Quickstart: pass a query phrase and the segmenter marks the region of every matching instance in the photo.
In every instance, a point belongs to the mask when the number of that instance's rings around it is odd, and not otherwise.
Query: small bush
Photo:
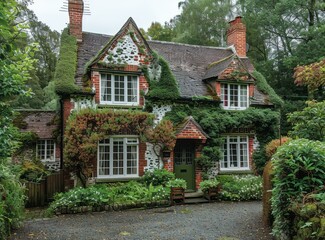
[[[163,185],[161,186],[166,186],[167,182],[168,182],[173,179],[175,179],[175,177],[174,173],[167,171],[169,170],[163,169],[156,169],[153,171],[146,171],[142,179],[148,187],[151,183],[154,186]]]
[[[32,182],[39,182],[44,179],[44,177],[48,175],[48,173],[45,168],[43,164],[40,161],[35,163],[36,162],[25,160],[27,161],[22,162],[21,167],[20,175],[20,179]]]
[[[185,180],[183,179],[175,178],[177,179],[173,179],[168,182],[166,186],[170,188],[171,187],[180,187],[185,189],[187,188],[187,184]]]
[[[274,217],[274,223],[272,231],[276,238],[291,239],[294,235],[293,224],[294,214],[289,209],[290,203],[294,201],[301,202],[305,194],[316,191],[323,191],[325,179],[325,142],[313,141],[303,139],[299,139],[297,140],[293,140],[279,148],[273,157],[272,160],[274,168],[273,188],[271,201],[272,201],[272,213]]]
[[[247,200],[260,200],[262,197],[262,179],[260,176],[248,175],[218,175],[217,180],[221,182],[222,190],[220,196],[220,200],[240,201]]]
[[[281,141],[280,139],[277,139],[273,140],[267,144],[265,148],[266,152],[266,155],[268,159],[269,161],[275,153],[278,147],[279,147],[288,141],[292,139],[291,138],[285,137],[281,137]]]
[[[211,179],[209,180],[205,180],[200,183],[200,188],[203,192],[207,192],[210,188],[217,188],[220,184],[220,182],[216,179]]]

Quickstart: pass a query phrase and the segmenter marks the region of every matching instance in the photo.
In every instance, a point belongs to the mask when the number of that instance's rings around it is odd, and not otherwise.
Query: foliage
[[[98,207],[108,205],[113,206],[117,204],[132,204],[138,202],[148,202],[164,200],[168,199],[169,195],[169,189],[164,187],[160,185],[154,187],[151,183],[149,186],[145,186],[137,182],[131,181],[127,183],[109,184],[108,185],[104,184],[95,185],[85,188],[75,188],[67,192],[58,194],[54,197],[54,201],[50,204],[49,211],[54,212],[60,208],[65,207],[70,209],[75,207],[84,206],[91,206]]]
[[[18,227],[21,220],[22,220],[24,213],[24,199],[25,201],[24,193],[24,189],[20,183],[16,173],[13,172],[12,168],[3,163],[0,163],[0,238],[5,239],[10,233],[12,228]]]
[[[181,5],[182,11],[180,15],[174,19],[175,23],[175,28],[176,36],[173,41],[191,44],[203,45],[218,46],[223,45],[223,41],[225,33],[226,33],[227,23],[226,19],[229,19],[230,14],[232,5],[232,1],[228,0],[227,1],[203,0],[205,1],[197,0],[190,0],[186,1],[183,1]]]
[[[289,136],[294,137],[306,138],[312,140],[325,141],[325,101],[318,102],[310,101],[312,102],[307,102],[308,106],[301,111],[295,112],[288,115],[288,120],[293,126],[293,130],[289,132]]]
[[[269,161],[272,157],[275,153],[278,147],[279,147],[290,140],[291,140],[290,138],[286,137],[281,137],[281,139],[276,139],[271,141],[267,144],[266,145],[265,147],[266,151],[266,155]]]
[[[181,188],[185,189],[187,188],[187,184],[185,180],[184,179],[176,178],[177,179],[173,179],[168,182],[166,186],[170,188]]]
[[[34,161],[26,160],[21,163],[20,172],[20,179],[25,180],[29,182],[39,182],[43,180],[46,175],[47,177],[48,173],[45,168],[43,163],[42,163],[38,160],[37,162],[36,160]]]
[[[261,200],[262,196],[262,179],[260,176],[248,175],[218,175],[217,179],[221,184],[222,191],[219,195],[221,200],[239,201],[256,200]]]
[[[57,94],[62,95],[69,95],[77,92],[81,90],[75,85],[75,75],[77,64],[77,43],[76,38],[68,33],[68,27],[62,32],[61,39],[61,44],[59,58],[56,68],[54,77],[55,83],[55,89]]]
[[[273,233],[275,237],[283,239],[291,238],[294,234],[293,229],[293,215],[289,208],[291,202],[295,201],[300,202],[305,194],[323,189],[325,180],[325,166],[324,162],[325,156],[325,146],[324,142],[312,141],[304,139],[299,139],[297,140],[293,140],[278,148],[278,149],[272,160],[274,168],[274,176],[273,181],[274,187],[272,193],[272,213],[274,217]]]
[[[163,169],[155,169],[152,171],[146,171],[144,175],[143,174],[142,179],[147,186],[148,186],[151,184],[154,186],[163,185],[161,186],[166,186],[167,182],[168,182],[176,177],[175,176],[174,173],[167,171],[169,170]]]
[[[295,80],[295,84],[308,86],[308,90],[312,93],[319,89],[320,92],[324,91],[323,89],[325,86],[325,58],[324,60],[314,63],[307,65],[302,66],[298,66],[293,70],[295,70],[294,75]]]
[[[272,191],[273,185],[272,187],[273,170],[272,161],[268,161],[265,166],[264,168],[263,175],[263,192],[262,196],[263,206],[263,221],[266,227],[267,226],[271,226],[273,221],[272,214],[271,203]]]
[[[270,86],[262,74],[254,70],[253,75],[256,80],[256,85],[259,90],[264,93],[268,95],[270,102],[276,106],[274,107],[280,107],[284,105],[283,101],[275,92]]]
[[[161,71],[159,79],[150,79],[148,76],[147,79],[148,81],[150,86],[150,90],[148,94],[149,97],[160,99],[166,99],[170,100],[177,99],[179,96],[179,92],[175,77],[171,71],[167,62],[167,61],[160,56],[155,56],[156,60],[158,59],[158,63],[161,69]]]
[[[196,159],[196,162],[201,165],[205,173],[220,160],[221,147],[224,142],[223,139],[223,134],[230,133],[235,133],[241,128],[247,128],[255,131],[258,140],[260,144],[260,149],[263,149],[265,144],[275,138],[276,138],[278,131],[279,117],[279,113],[270,109],[259,109],[251,107],[242,111],[229,111],[218,108],[214,106],[199,104],[201,105],[184,105],[180,104],[172,107],[172,110],[166,114],[166,119],[171,120],[174,124],[176,126],[183,121],[186,116],[192,116],[198,122],[205,132],[209,133],[209,138],[206,145],[203,149],[201,157]],[[264,167],[266,161],[265,156],[262,159],[258,164],[256,162],[256,168],[261,169]]]
[[[289,131],[293,128],[292,123],[288,122],[287,119],[288,115],[293,112],[303,110],[304,107],[306,107],[306,101],[304,100],[284,100],[284,104],[280,111],[281,113],[281,118],[280,125],[281,135],[287,136]]]
[[[158,146],[159,152],[155,154],[158,156],[162,156],[163,151],[172,151],[176,143],[176,139],[174,127],[172,122],[168,120],[163,120],[159,122],[157,126],[149,131],[147,135],[148,141],[153,144],[153,148],[155,152]]]
[[[208,179],[210,180],[205,180],[200,183],[200,188],[203,192],[207,192],[210,188],[216,188],[220,185],[221,185],[219,181],[216,179]]]
[[[65,133],[65,147],[64,151],[66,167],[80,179],[83,186],[85,186],[86,180],[91,174],[93,171],[93,160],[96,159],[98,141],[106,139],[113,135],[139,135],[140,139],[146,138],[147,132],[152,126],[153,116],[148,113],[137,111],[122,111],[124,110],[117,111],[110,109],[85,109],[71,115],[70,119],[68,121]]]
[[[152,22],[150,26],[147,30],[147,33],[151,40],[170,41],[175,37],[175,32],[172,25],[167,22],[166,21],[163,27],[159,22]]]

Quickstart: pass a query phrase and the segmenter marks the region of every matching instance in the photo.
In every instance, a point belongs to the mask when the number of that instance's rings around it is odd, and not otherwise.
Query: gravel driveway
[[[92,213],[72,215],[63,215],[48,219],[28,221],[23,224],[25,225],[13,233],[10,239],[55,239],[59,240],[68,239],[94,239],[98,240],[129,239],[184,239],[188,240],[193,239],[244,240],[272,239],[269,234],[269,229],[264,229],[261,221],[262,211],[262,206],[261,202],[253,202],[225,203],[215,202],[217,203],[176,206],[165,208],[160,208],[145,210],[132,210],[117,212],[108,212]]]

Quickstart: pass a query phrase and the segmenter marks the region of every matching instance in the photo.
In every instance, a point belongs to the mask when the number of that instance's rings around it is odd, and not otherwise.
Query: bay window
[[[132,137],[112,137],[105,140],[100,141],[98,145],[98,171],[97,173],[98,177],[111,178],[136,177],[138,177],[138,149],[139,143],[138,138]]]
[[[138,105],[139,101],[139,91],[138,78],[137,76],[127,75],[101,74],[100,87],[100,104],[134,105]]]

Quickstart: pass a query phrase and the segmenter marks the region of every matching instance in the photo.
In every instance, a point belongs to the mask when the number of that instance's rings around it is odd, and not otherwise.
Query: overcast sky
[[[87,15],[83,17],[83,31],[110,34],[116,34],[129,17],[133,17],[139,28],[143,28],[146,30],[150,26],[151,22],[156,21],[162,23],[169,20],[181,12],[178,8],[178,2],[181,0],[84,0],[85,4],[88,5],[91,15]],[[67,12],[59,11],[68,0],[32,0],[35,2],[30,7],[35,13],[40,21],[44,22],[53,30],[62,31],[65,27],[69,20]]]

